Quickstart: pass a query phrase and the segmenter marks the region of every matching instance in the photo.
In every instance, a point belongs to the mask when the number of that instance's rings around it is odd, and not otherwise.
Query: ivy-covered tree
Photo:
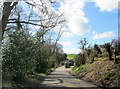
[[[112,54],[111,45],[112,47],[111,43],[106,43],[103,45],[107,52],[109,56],[109,60],[112,60]]]
[[[120,39],[119,37],[116,41],[115,38],[112,43],[114,43],[112,45],[114,49],[113,54],[114,54],[114,58],[116,65],[118,62],[119,60],[120,62],[120,59],[116,57],[119,55],[120,55]]]
[[[97,55],[102,53],[100,49],[96,43],[94,46],[95,53],[97,54]]]

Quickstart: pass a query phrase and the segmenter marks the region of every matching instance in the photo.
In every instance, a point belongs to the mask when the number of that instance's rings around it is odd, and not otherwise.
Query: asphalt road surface
[[[97,86],[87,82],[81,80],[76,78],[68,73],[66,70],[67,69],[63,66],[58,68],[57,67],[56,71],[52,72],[50,75],[46,76],[44,80],[40,86],[43,87],[71,87],[75,88],[84,87],[88,88],[89,87],[94,88],[92,87],[99,89],[101,89],[97,87]]]

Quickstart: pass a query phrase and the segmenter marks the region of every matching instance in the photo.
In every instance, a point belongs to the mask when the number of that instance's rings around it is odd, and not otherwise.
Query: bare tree
[[[81,59],[79,60],[83,63],[80,64],[85,64],[87,59],[86,58],[85,52],[87,47],[86,47],[88,44],[88,40],[87,42],[86,38],[82,38],[84,39],[80,40],[79,44],[78,42],[79,46],[79,47],[82,51],[81,55],[80,53],[81,58],[80,56]]]
[[[85,51],[87,44],[88,46],[88,40],[87,42],[86,38],[82,38],[84,39],[80,40],[79,44],[78,42],[79,46],[79,47],[82,51],[83,53]]]
[[[112,47],[111,43],[106,43],[103,45],[107,52],[109,56],[109,60],[112,60],[112,52],[111,45]]]
[[[5,29],[7,25],[7,24],[11,23],[9,24],[13,23],[26,24],[30,24],[35,26],[39,26],[41,30],[42,28],[43,32],[44,33],[40,36],[42,37],[45,33],[53,28],[59,24],[65,21],[63,20],[59,20],[59,18],[63,15],[58,15],[54,12],[53,8],[50,8],[50,4],[53,3],[55,3],[50,0],[40,0],[40,2],[39,3],[33,2],[35,1],[29,2],[25,1],[27,4],[31,6],[31,9],[35,9],[39,12],[37,12],[39,19],[35,20],[37,19],[30,19],[34,17],[31,17],[31,12],[29,16],[28,15],[29,19],[28,21],[20,20],[19,20],[15,18],[9,18],[11,13],[12,9],[14,9],[14,5],[15,6],[19,3],[17,2],[4,2],[3,8],[2,23],[2,29],[0,29],[1,32],[2,30],[2,34],[0,38],[0,42],[1,42],[5,31],[7,30]]]

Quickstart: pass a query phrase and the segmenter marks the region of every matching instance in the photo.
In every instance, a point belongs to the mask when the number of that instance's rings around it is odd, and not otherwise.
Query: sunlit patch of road
[[[73,76],[69,74],[66,70],[64,66],[57,68],[56,71],[52,72],[50,75],[46,76],[44,80],[40,86],[45,87],[97,87],[97,86],[87,82],[83,81],[79,79],[77,79]]]

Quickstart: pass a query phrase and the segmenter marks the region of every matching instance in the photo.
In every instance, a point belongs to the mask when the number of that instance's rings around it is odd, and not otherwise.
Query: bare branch
[[[56,46],[58,41],[62,35],[63,31],[61,34],[61,28],[60,28],[57,39],[56,38],[55,44],[53,50],[49,55],[50,56],[55,52]]]

